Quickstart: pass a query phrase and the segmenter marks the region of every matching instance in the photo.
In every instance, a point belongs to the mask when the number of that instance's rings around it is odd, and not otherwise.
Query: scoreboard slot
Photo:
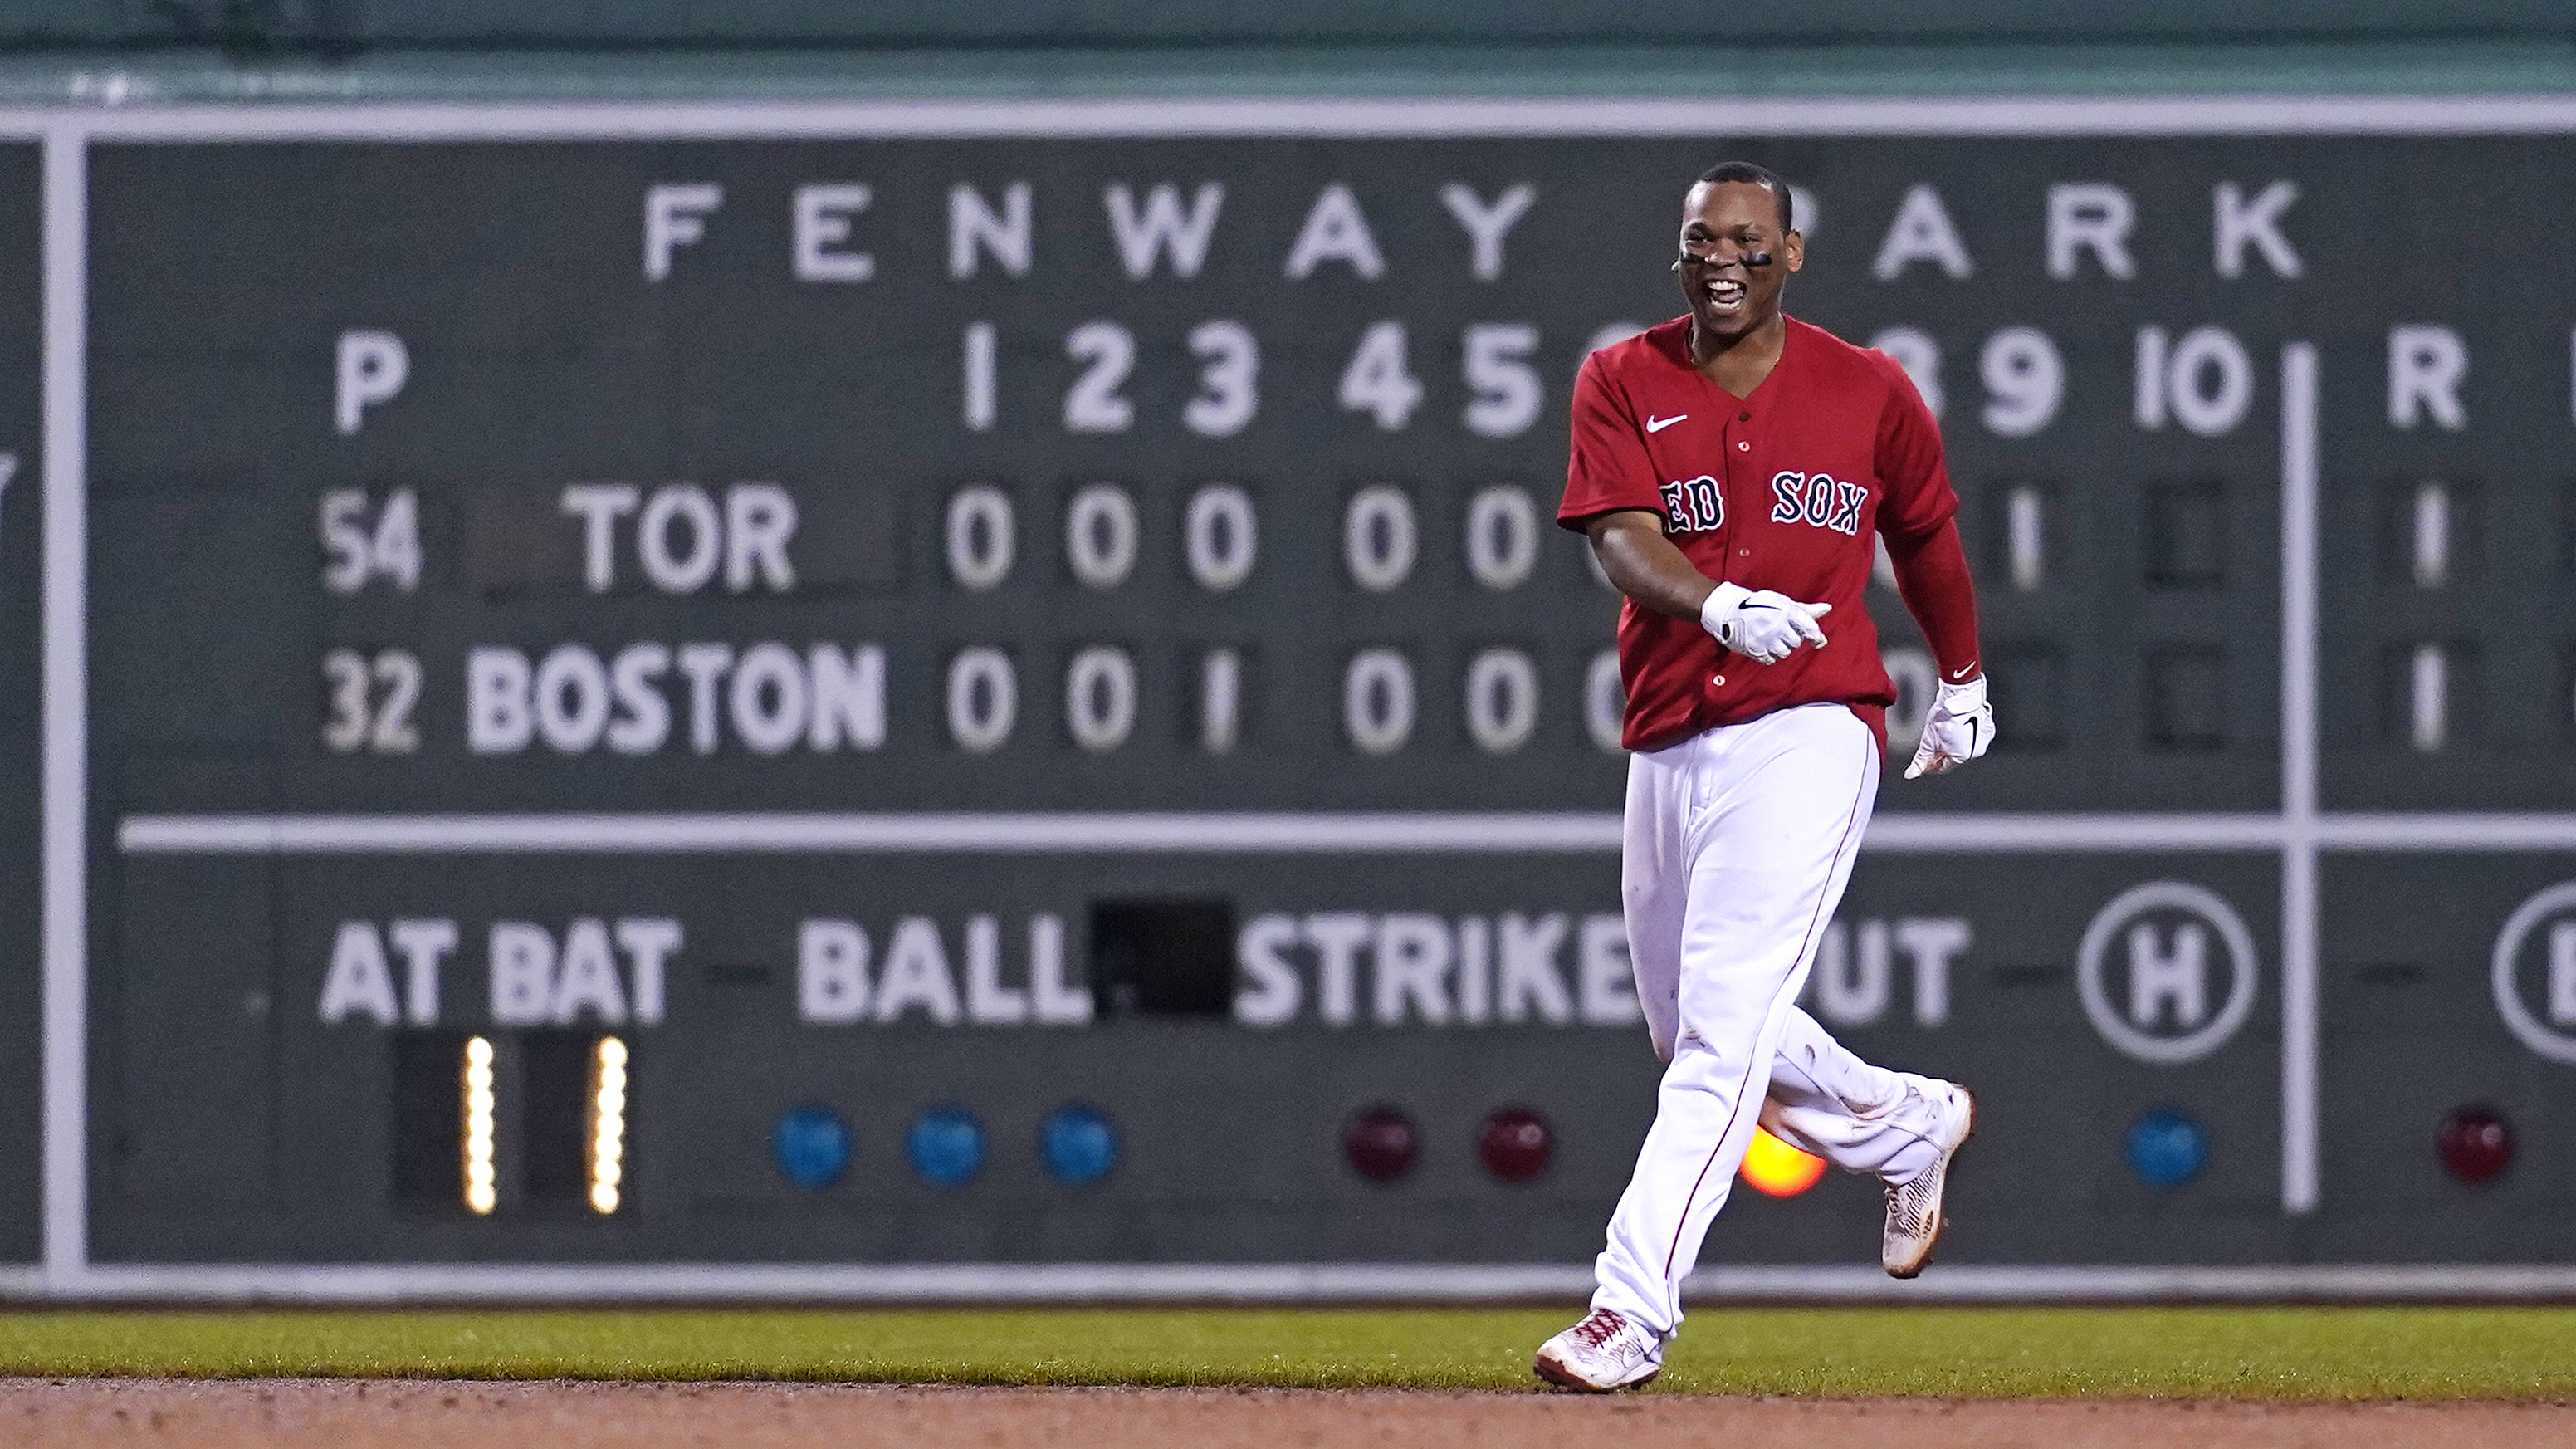
[[[2146,551],[2144,581],[2150,587],[2166,589],[2215,589],[2227,584],[2229,539],[2226,484],[2216,480],[2198,479],[2148,484],[2145,493]]]
[[[479,1063],[469,1055],[469,1034],[452,1030],[408,1030],[389,1034],[392,1062],[390,1077],[389,1179],[392,1198],[399,1207],[414,1211],[490,1210],[493,1180],[476,1181],[471,1169],[477,1160],[492,1167],[490,1046],[482,1037]]]
[[[581,1207],[605,1217],[626,1204],[629,1050],[622,1038],[583,1032],[537,1030],[519,1035],[525,1090],[519,1113],[527,1206],[542,1211]]]
[[[2560,644],[2554,704],[2556,731],[2560,743],[2576,743],[2576,640]]]
[[[1995,748],[2015,753],[2057,750],[2067,743],[2065,706],[2066,670],[2062,646],[2046,641],[2004,640],[1986,645],[1986,659],[1997,723]]]
[[[1091,981],[1098,1017],[1133,1016],[1231,1018],[1235,1007],[1235,910],[1231,899],[1198,899],[1165,901],[1093,901],[1089,910]]]
[[[2229,735],[2226,649],[2216,644],[2170,644],[2148,648],[2143,657],[2145,732],[2147,742],[2162,749],[2215,751],[2224,747]]]

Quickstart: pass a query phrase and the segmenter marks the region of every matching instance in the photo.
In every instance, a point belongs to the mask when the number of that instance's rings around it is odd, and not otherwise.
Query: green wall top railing
[[[0,38],[17,46],[338,44],[363,48],[637,48],[713,46],[868,47],[1350,44],[1389,41],[1435,44],[1676,43],[1742,45],[1895,42],[2157,42],[2553,38],[2576,35],[2576,12],[2558,0],[2158,0],[2154,4],[2103,5],[2097,0],[1941,0],[1899,5],[1880,0],[1807,0],[1793,6],[1687,3],[1640,6],[1615,0],[1328,0],[1267,4],[1237,0],[897,0],[624,0],[23,0],[0,11]]]
[[[969,95],[1522,94],[1658,95],[2156,93],[2576,93],[2576,2],[2552,0],[2171,0],[2115,6],[2092,0],[1806,0],[1795,6],[1624,3],[1620,0],[1305,0],[979,0],[245,0],[0,0],[0,102],[655,98]]]

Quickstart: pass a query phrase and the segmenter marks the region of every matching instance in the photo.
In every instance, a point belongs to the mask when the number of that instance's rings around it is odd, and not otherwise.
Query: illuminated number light
[[[495,1100],[492,1044],[484,1037],[472,1037],[464,1045],[462,1073],[462,1175],[464,1204],[477,1216],[492,1213],[497,1203],[497,1179],[494,1157]]]
[[[594,1211],[604,1215],[614,1213],[620,1205],[624,1147],[628,1049],[619,1037],[602,1037],[594,1051],[592,1109],[589,1117],[590,1169],[589,1201]]]

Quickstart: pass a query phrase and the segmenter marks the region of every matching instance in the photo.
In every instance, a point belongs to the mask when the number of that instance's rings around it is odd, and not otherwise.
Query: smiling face
[[[1803,266],[1803,237],[1781,226],[1781,199],[1759,182],[1696,183],[1686,195],[1682,219],[1678,273],[1700,337],[1723,345],[1777,320],[1787,275]],[[1746,266],[1747,257],[1768,253],[1769,265]]]

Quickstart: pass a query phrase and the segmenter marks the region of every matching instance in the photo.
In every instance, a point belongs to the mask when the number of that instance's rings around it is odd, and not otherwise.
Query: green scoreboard
[[[1790,310],[1899,359],[1941,418],[1979,590],[2002,737],[1988,761],[1937,781],[1891,782],[1807,1004],[1866,1056],[1977,1086],[1984,1125],[1946,1261],[2003,1271],[2088,1265],[2565,1264],[2576,1159],[2576,119],[2337,111],[2235,132],[2228,109],[2043,103],[1690,113],[1574,102],[1509,107],[1289,104],[141,112],[68,120],[0,165],[0,451],[0,731],[0,878],[15,901],[43,898],[78,926],[0,916],[0,1155],[0,1246],[78,1284],[402,1293],[444,1283],[729,1293],[772,1282],[1003,1284],[1193,1268],[1220,1292],[1286,1265],[1405,1265],[1427,1292],[1580,1279],[1654,1104],[1619,914],[1616,598],[1553,515],[1580,359],[1680,309],[1667,271],[1681,190],[1716,159],[1758,159],[1792,180],[1809,253]],[[1708,1265],[1868,1264],[1876,1191],[1839,1176],[1795,1196],[1742,1191],[1709,1240]],[[1872,589],[1909,750],[1932,667],[1891,588]]]

